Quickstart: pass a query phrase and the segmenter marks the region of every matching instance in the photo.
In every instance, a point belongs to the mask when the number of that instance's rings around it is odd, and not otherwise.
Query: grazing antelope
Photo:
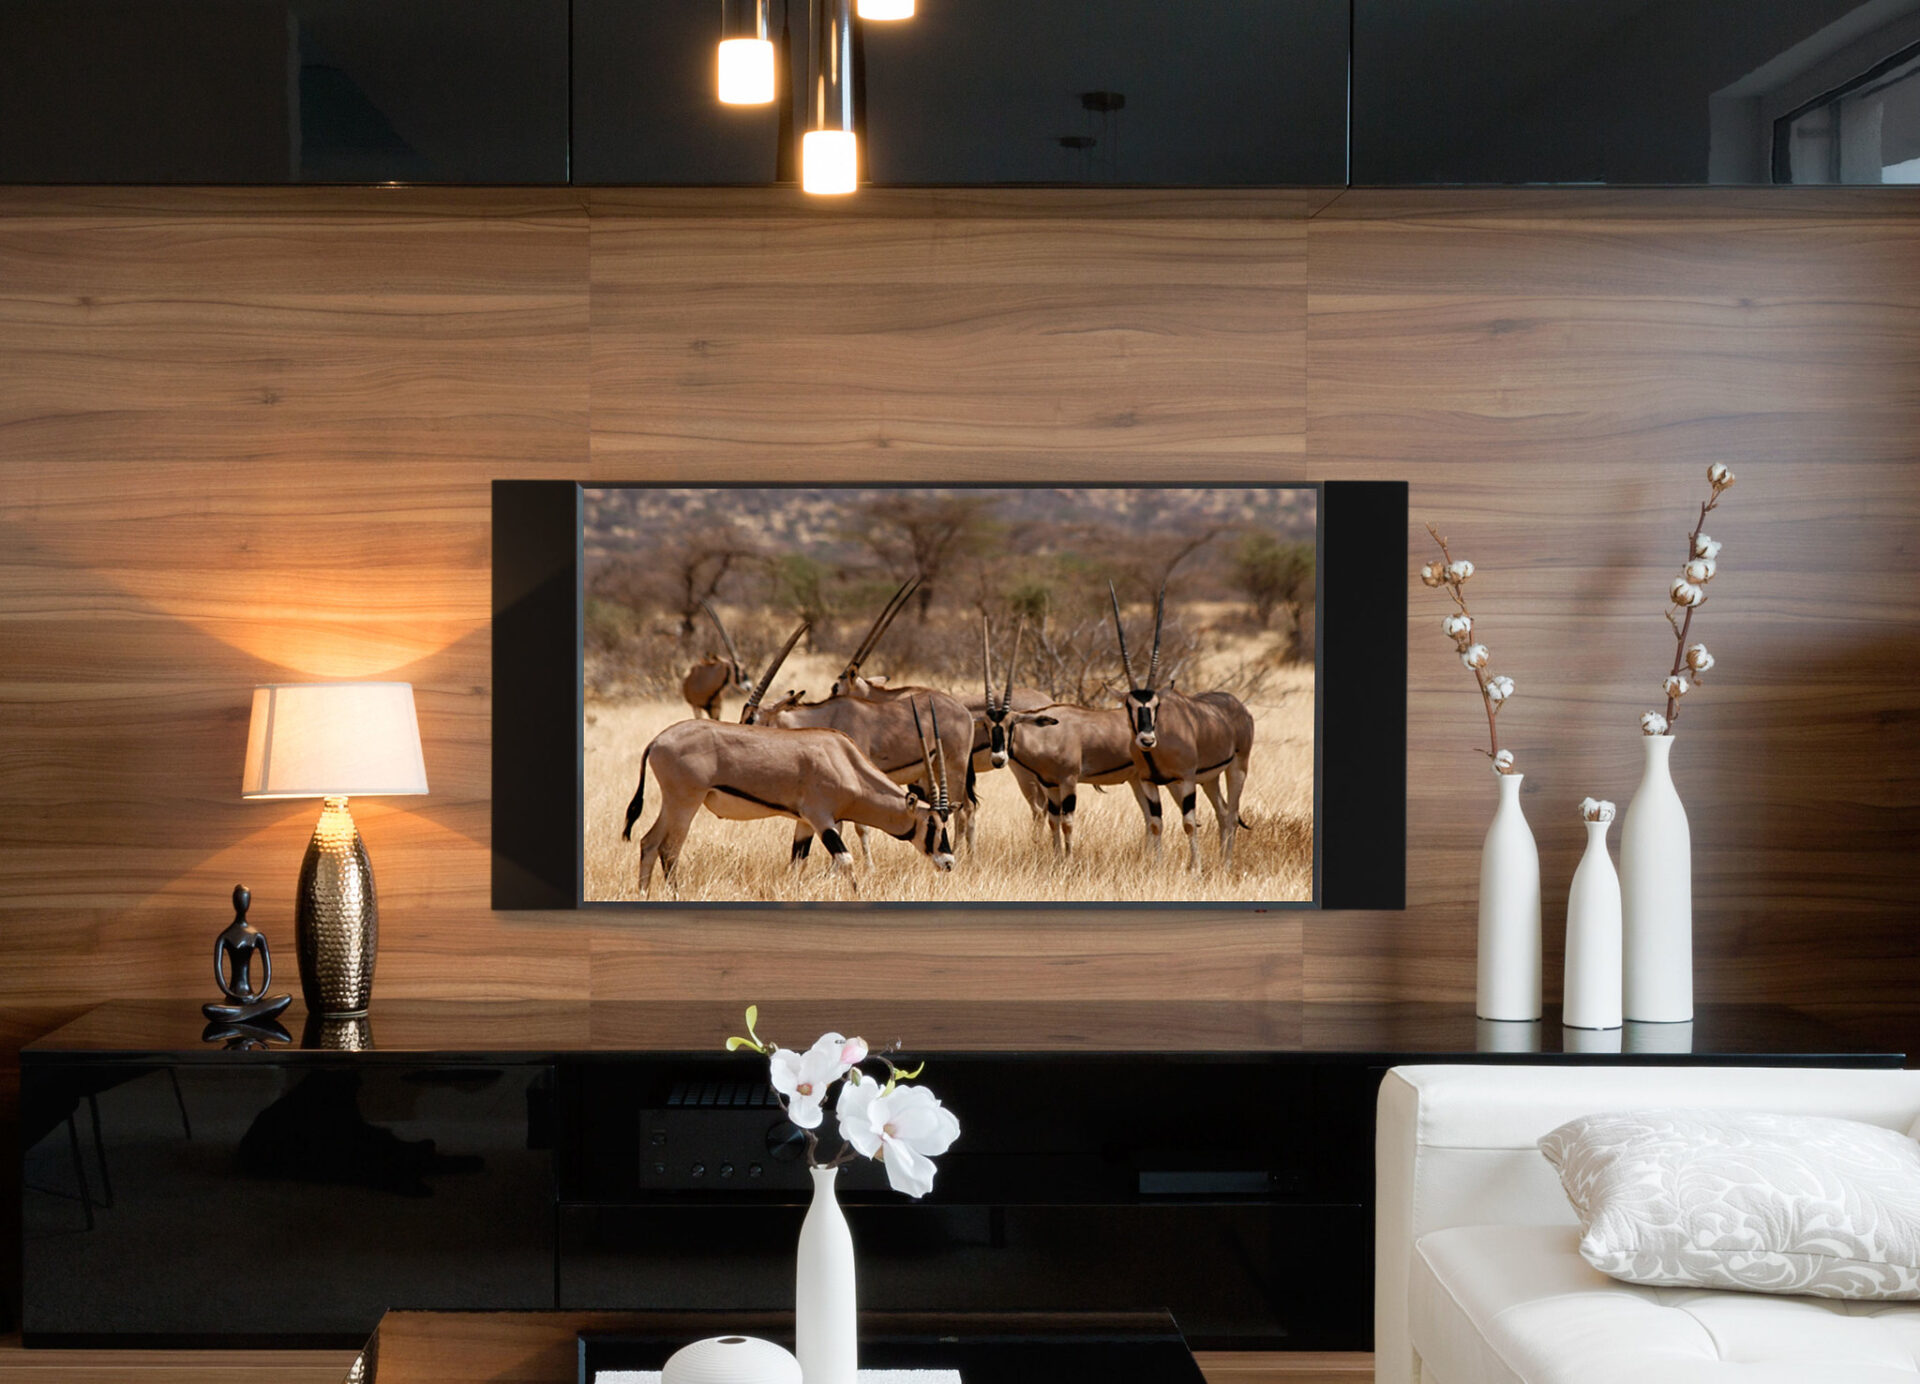
[[[1011,714],[1033,712],[1053,704],[1053,698],[1035,688],[1015,688],[1014,679],[1024,622],[1016,626],[1012,661],[1007,665],[1005,685],[999,696],[995,695],[990,655],[990,624],[983,618],[982,666],[983,672],[983,695],[964,698],[964,704],[972,715],[973,733],[971,764],[974,777],[1007,766]],[[1030,776],[1020,779],[1020,787],[1038,823],[1046,810],[1046,795]]]
[[[718,706],[721,697],[729,691],[747,692],[750,687],[741,658],[722,622],[709,602],[702,600],[700,605],[718,632],[726,650],[726,658],[706,655],[687,672],[682,685],[683,696],[698,717],[703,714],[710,719],[719,719]]]
[[[1047,816],[1049,836],[1055,851],[1071,855],[1078,786],[1128,784],[1141,808],[1149,837],[1158,842],[1162,806],[1158,787],[1142,782],[1132,755],[1132,730],[1125,711],[1115,708],[1097,709],[1068,704],[1051,704],[1032,713],[1015,713],[1009,719],[1009,756],[1015,776],[1030,801],[1037,795]]]
[[[1236,828],[1245,825],[1238,816],[1255,728],[1251,714],[1237,697],[1218,691],[1189,696],[1158,684],[1165,597],[1164,582],[1156,602],[1154,638],[1145,682],[1136,677],[1128,652],[1116,592],[1108,583],[1120,655],[1128,684],[1123,706],[1132,734],[1129,750],[1140,781],[1148,787],[1173,786],[1190,847],[1190,869],[1201,869],[1198,840],[1197,789],[1204,789],[1216,813],[1224,864],[1231,869]],[[1157,819],[1152,824],[1157,853],[1162,842]]]
[[[852,859],[836,825],[845,820],[917,843],[933,868],[944,873],[954,866],[949,823],[951,812],[943,782],[927,774],[922,797],[883,774],[845,735],[829,730],[784,730],[695,719],[674,723],[654,738],[643,754],[639,785],[627,808],[622,840],[630,840],[632,828],[642,813],[649,766],[661,791],[661,807],[642,839],[639,878],[641,898],[649,897],[655,859],[668,885],[694,817],[701,807],[727,821],[786,816],[796,822],[791,861],[799,866],[817,834],[831,854],[831,869],[851,867]]]
[[[973,819],[970,765],[970,714],[958,699],[933,689],[883,688],[869,684],[867,695],[835,695],[815,704],[802,701],[803,692],[792,692],[771,706],[762,704],[768,688],[805,627],[793,633],[751,690],[740,717],[742,724],[788,729],[821,728],[843,732],[884,773],[903,784],[920,778],[927,765],[927,742],[920,736],[914,721],[915,703],[926,704],[933,716],[944,723],[931,739],[942,780],[967,782],[969,791],[953,810],[961,831],[971,830]],[[871,842],[866,827],[856,822],[866,862],[871,865]]]

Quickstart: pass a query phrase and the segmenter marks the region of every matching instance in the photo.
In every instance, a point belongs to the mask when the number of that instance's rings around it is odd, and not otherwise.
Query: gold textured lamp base
[[[304,1001],[310,1015],[332,1019],[364,1016],[369,1009],[378,938],[378,906],[370,861],[344,797],[328,797],[302,863],[296,900],[295,941]]]

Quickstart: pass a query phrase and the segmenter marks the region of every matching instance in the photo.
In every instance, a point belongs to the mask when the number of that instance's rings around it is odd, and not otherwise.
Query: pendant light
[[[770,24],[772,0],[722,0],[722,38],[718,46],[718,99],[727,105],[757,105],[773,103],[776,94],[775,53]]]
[[[857,11],[860,18],[867,20],[894,21],[912,18],[915,12],[915,0],[858,0]]]
[[[803,191],[817,195],[844,195],[856,191],[858,176],[858,140],[855,132],[852,59],[852,0],[814,0],[813,84],[808,123],[801,147],[801,179]]]

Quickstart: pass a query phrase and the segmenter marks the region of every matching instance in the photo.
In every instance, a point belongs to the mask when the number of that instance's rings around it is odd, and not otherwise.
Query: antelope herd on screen
[[[647,898],[656,860],[670,888],[677,859],[699,808],[727,821],[787,816],[795,821],[790,868],[803,869],[817,835],[835,872],[854,863],[840,827],[852,822],[870,868],[873,830],[913,844],[937,872],[954,870],[956,836],[972,851],[981,776],[1007,768],[1037,822],[1044,817],[1055,853],[1071,855],[1078,787],[1128,785],[1139,805],[1156,858],[1162,851],[1162,787],[1170,787],[1179,805],[1194,873],[1201,870],[1197,797],[1204,790],[1217,818],[1223,868],[1231,869],[1240,808],[1256,726],[1241,700],[1221,690],[1188,695],[1162,679],[1160,650],[1166,595],[1163,583],[1156,602],[1153,644],[1143,679],[1130,658],[1117,595],[1109,584],[1118,653],[1127,686],[1119,706],[1093,707],[1055,702],[1042,692],[1013,685],[1023,630],[1016,628],[1002,686],[994,687],[991,629],[982,624],[982,693],[964,698],[928,686],[891,686],[862,667],[919,583],[910,579],[889,600],[823,700],[809,703],[795,690],[769,704],[765,697],[783,663],[810,626],[796,628],[756,682],[748,684],[740,656],[715,609],[702,602],[727,651],[693,665],[681,687],[694,715],[662,730],[644,750],[638,786],[625,812],[624,841],[643,813],[649,770],[658,786],[661,807],[640,841],[639,890]],[[747,695],[738,724],[719,720],[719,699],[736,688]]]

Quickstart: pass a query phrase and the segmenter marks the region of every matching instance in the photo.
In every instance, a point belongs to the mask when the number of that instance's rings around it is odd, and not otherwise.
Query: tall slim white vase
[[[1567,911],[1562,1025],[1575,1030],[1615,1030],[1622,1025],[1622,898],[1620,882],[1607,849],[1610,820],[1586,820],[1587,848],[1572,878]]]
[[[814,1193],[799,1235],[796,1268],[795,1326],[796,1352],[804,1384],[857,1384],[857,1345],[855,1265],[851,1234],[835,1192],[837,1169],[811,1168]]]
[[[1674,738],[1669,735],[1643,735],[1645,761],[1642,779],[1624,816],[1621,853],[1624,1018],[1632,1023],[1689,1023],[1693,1017],[1690,827],[1668,767]]]
[[[1538,849],[1518,801],[1523,774],[1496,774],[1500,799],[1483,848],[1479,903],[1476,1014],[1481,1020],[1538,1021],[1542,1012],[1542,950],[1541,891]]]

